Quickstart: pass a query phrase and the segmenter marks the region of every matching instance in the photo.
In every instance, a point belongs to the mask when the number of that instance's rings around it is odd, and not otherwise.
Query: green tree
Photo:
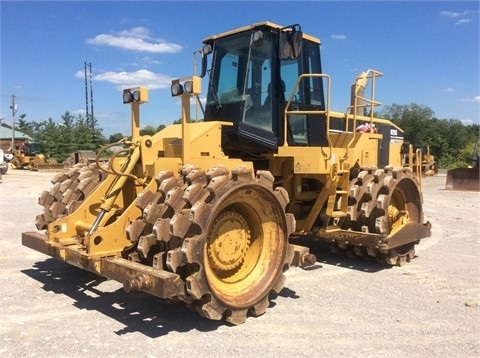
[[[85,121],[86,125],[90,128],[90,133],[92,138],[91,141],[92,145],[94,148],[98,148],[102,145],[106,144],[107,140],[105,138],[102,133],[102,129],[98,127],[98,122],[95,118],[90,115],[86,116]]]
[[[95,150],[97,146],[93,142],[92,128],[90,122],[86,120],[86,118],[79,114],[76,119],[75,126],[73,130],[74,135],[76,139],[77,150]]]
[[[41,143],[44,154],[47,158],[53,158],[57,159],[57,156],[61,153],[58,144],[61,140],[61,135],[58,126],[51,117],[48,120],[41,123],[38,126],[39,131],[35,133],[33,137],[35,142]]]
[[[31,136],[31,135],[33,131],[33,124],[26,121],[28,120],[25,119],[26,115],[27,114],[23,114],[19,116],[18,120],[18,124],[16,125],[16,129],[19,131],[28,135]]]
[[[419,105],[415,103],[412,103],[408,105],[403,105],[393,104],[389,106],[386,106],[381,115],[389,119],[403,129],[406,140],[413,144],[420,145],[430,145],[428,133],[432,125],[431,121],[434,120],[434,113],[430,108],[423,105]]]
[[[102,129],[98,127],[97,121],[90,118],[86,118],[81,115],[75,116],[67,111],[61,118],[60,125],[50,117],[47,121],[39,122],[27,122],[24,115],[20,116],[17,129],[32,137],[33,141],[41,144],[43,148],[43,153],[49,158],[55,159],[61,163],[71,152],[78,150],[92,150],[96,151],[99,147],[107,142],[102,133]]]
[[[435,156],[440,167],[445,168],[464,167],[469,164],[466,158],[473,153],[473,144],[479,140],[479,125],[473,125],[465,126],[457,119],[440,120],[436,118],[434,112],[427,106],[412,103],[408,105],[402,105],[394,104],[385,107],[381,114],[383,117],[387,118],[404,130],[405,140],[414,145],[426,146],[430,146],[430,151]]]
[[[117,132],[119,133],[111,134],[108,140],[109,143],[116,143],[123,139],[125,136],[121,133]]]
[[[62,123],[59,127],[60,137],[60,141],[58,144],[58,151],[59,153],[56,158],[57,160],[62,161],[66,159],[70,153],[74,151],[77,147],[76,138],[74,131],[75,125],[75,117],[67,111],[62,117]]]
[[[158,131],[151,125],[146,125],[145,127],[140,130],[140,135],[153,135]]]

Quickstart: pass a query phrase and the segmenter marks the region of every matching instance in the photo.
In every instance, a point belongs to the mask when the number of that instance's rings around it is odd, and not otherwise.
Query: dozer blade
[[[478,168],[456,168],[458,169],[447,170],[447,176],[445,190],[453,190],[476,191],[480,191],[479,170]]]

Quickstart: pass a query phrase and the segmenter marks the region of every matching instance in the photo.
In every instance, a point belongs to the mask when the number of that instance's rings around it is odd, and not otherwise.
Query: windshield
[[[263,40],[253,42],[253,30],[217,40],[214,45],[214,54],[207,97],[205,120],[220,120],[238,123],[247,123],[267,131],[272,131],[272,102],[270,98],[272,73],[273,36],[268,33],[264,35]]]

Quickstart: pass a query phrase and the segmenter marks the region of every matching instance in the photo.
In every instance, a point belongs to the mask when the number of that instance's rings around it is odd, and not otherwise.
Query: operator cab
[[[293,95],[290,110],[325,110],[322,77],[307,77],[300,80],[299,85],[295,86],[300,75],[307,73],[321,73],[319,40],[302,33],[299,25],[293,25],[286,28],[266,22],[208,38],[203,43],[212,47],[213,52],[205,112],[205,121],[222,121],[234,123],[231,127],[223,126],[222,148],[228,154],[241,152],[258,153],[274,152],[287,141],[288,145],[318,146],[326,144],[325,115],[289,114],[287,120],[287,130],[285,131],[284,109],[288,99]]]

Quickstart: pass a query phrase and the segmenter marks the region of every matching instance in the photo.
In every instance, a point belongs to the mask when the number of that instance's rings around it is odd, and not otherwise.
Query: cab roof
[[[260,22],[247,26],[235,29],[205,38],[202,43],[207,43],[214,40],[234,34],[242,32],[259,27],[266,27],[264,26],[270,27],[274,29],[280,29],[285,28],[285,26],[281,26],[277,24],[267,21],[263,21],[265,22]],[[316,43],[320,45],[320,39],[303,33],[302,38]]]

